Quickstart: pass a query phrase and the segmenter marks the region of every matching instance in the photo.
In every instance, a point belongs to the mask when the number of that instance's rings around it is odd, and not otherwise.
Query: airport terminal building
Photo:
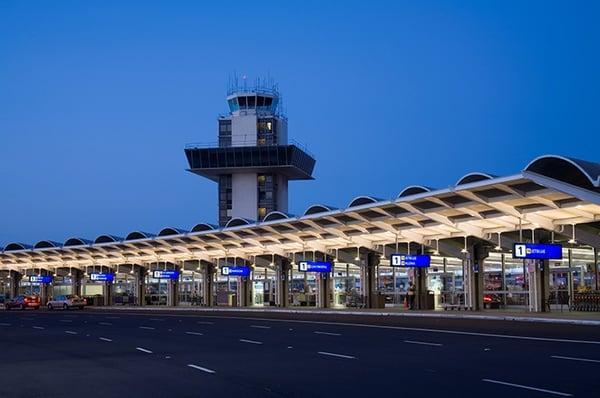
[[[185,147],[190,172],[217,182],[218,224],[198,223],[185,229],[168,226],[155,233],[134,231],[123,237],[104,234],[93,239],[74,237],[62,242],[44,240],[31,244],[13,242],[0,247],[0,296],[11,297],[21,294],[39,294],[43,303],[53,296],[72,293],[87,297],[89,305],[250,306],[340,308],[347,307],[376,308],[391,307],[427,310],[456,309],[521,309],[527,311],[546,311],[561,308],[582,311],[600,311],[600,275],[598,256],[600,245],[600,164],[556,155],[542,156],[514,168],[521,171],[505,177],[475,171],[459,178],[449,188],[437,189],[424,186],[399,187],[397,197],[384,200],[365,195],[354,198],[341,208],[320,204],[309,205],[301,215],[288,214],[288,181],[311,179],[316,160],[304,147],[288,139],[287,120],[280,110],[280,95],[275,85],[233,86],[227,95],[228,113],[218,118],[218,141],[211,144],[192,144]]]

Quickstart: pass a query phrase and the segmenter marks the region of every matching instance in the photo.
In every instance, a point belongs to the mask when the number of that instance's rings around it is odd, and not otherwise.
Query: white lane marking
[[[251,328],[269,329],[271,328],[270,326],[254,325],[250,325]]]
[[[596,363],[600,363],[600,360],[592,359],[580,358],[572,357],[560,356],[552,355],[551,358],[559,359],[576,361],[589,362]]]
[[[153,327],[141,326],[138,328],[143,329],[150,330],[154,330],[155,328]]]
[[[438,343],[434,343],[417,341],[404,340],[404,343],[415,344],[431,346],[442,346],[443,344]]]
[[[326,356],[330,356],[335,357],[347,359],[356,359],[356,357],[342,354],[339,354],[327,352],[318,352],[318,354]]]
[[[146,353],[150,354],[154,353],[151,351],[140,347],[136,347],[136,350]]]
[[[450,330],[409,327],[380,325],[340,322],[313,321],[303,320],[283,319],[252,317],[227,316],[201,315],[203,316],[183,314],[162,314],[162,316],[169,317],[185,317],[190,318],[199,317],[229,320],[230,319],[254,321],[299,323],[338,326],[358,327],[379,329],[398,330],[425,332],[446,334],[501,338],[521,340],[550,342],[600,345],[600,340],[596,341],[590,340],[577,340],[554,338],[537,337],[474,332]],[[122,313],[134,316],[147,316],[147,314],[127,312]],[[208,322],[198,321],[196,323],[213,324],[213,322]]]
[[[439,329],[409,327],[378,325],[355,323],[298,320],[266,318],[223,316],[204,316],[213,318],[222,319],[250,320],[255,321],[282,322],[327,325],[336,326],[343,326],[367,328],[395,330],[412,331],[458,335],[477,336],[482,337],[501,338],[521,340],[567,343],[589,344],[600,345],[600,341],[586,340],[579,340],[525,336],[485,333],[462,331]],[[195,315],[188,315],[192,317]]]
[[[118,319],[121,317],[115,316],[107,316],[104,318],[109,319]]]
[[[153,318],[149,318],[150,321],[164,321],[164,319]]]
[[[97,324],[102,325],[109,326],[114,324],[107,322],[106,322],[100,322]]]
[[[100,340],[108,342],[112,342],[112,339],[107,338],[103,337],[99,337],[99,341]]]
[[[341,336],[341,334],[339,333],[324,332],[320,331],[315,331],[312,333],[316,334],[332,336]]]
[[[482,379],[482,381],[497,384],[503,385],[525,389],[535,391],[562,396],[573,396],[572,394],[561,392],[545,389],[534,387],[517,384],[489,379]]]
[[[198,321],[195,323],[201,324],[205,324],[210,325],[214,324],[214,322],[204,321]]]
[[[188,364],[187,366],[204,372],[212,374],[216,373],[216,371],[206,368],[196,365],[192,364]]]
[[[203,335],[203,333],[188,331],[186,331],[185,334],[192,335],[199,335],[199,336]]]
[[[11,324],[9,323],[0,323],[0,326],[11,326]]]
[[[34,329],[42,330],[46,328],[45,327],[37,326],[33,326]]]
[[[78,334],[78,333],[74,331],[66,330],[65,333],[74,335]]]
[[[69,319],[61,319],[58,321],[63,322],[72,323],[73,321]]]
[[[252,340],[243,339],[239,339],[240,342],[248,343],[252,344],[256,344],[260,345],[264,343],[261,342]]]

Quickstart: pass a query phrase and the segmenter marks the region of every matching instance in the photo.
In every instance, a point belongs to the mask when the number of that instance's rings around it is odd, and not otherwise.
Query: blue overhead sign
[[[304,272],[316,272],[327,273],[332,271],[332,262],[308,261],[300,261],[298,264],[299,271]]]
[[[31,276],[29,277],[29,281],[32,283],[38,283],[47,284],[52,283],[53,279],[53,277],[48,275],[49,276]]]
[[[513,249],[513,258],[522,259],[562,259],[562,245],[558,244],[544,244],[522,243],[515,243]]]
[[[91,273],[90,276],[90,280],[98,282],[112,282],[114,279],[114,274],[110,273]]]
[[[431,259],[429,255],[418,255],[396,254],[392,254],[390,258],[390,265],[394,267],[429,267]]]
[[[156,270],[154,271],[153,272],[153,278],[158,279],[171,279],[175,280],[179,278],[179,271],[175,270]]]
[[[250,267],[246,266],[223,266],[221,269],[221,274],[225,276],[247,277],[250,275]]]

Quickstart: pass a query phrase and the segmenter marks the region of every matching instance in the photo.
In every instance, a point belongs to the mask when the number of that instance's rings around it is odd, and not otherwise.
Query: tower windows
[[[218,192],[219,200],[219,224],[223,226],[231,219],[232,215],[232,175],[221,175],[218,182],[219,186],[219,194]]]
[[[232,146],[232,121],[225,119],[219,119],[219,147],[228,147]]]
[[[257,119],[257,145],[275,145],[278,143],[275,119],[271,118],[266,118],[262,119]]]
[[[258,174],[257,178],[258,200],[257,218],[260,222],[268,213],[277,209],[277,203],[276,199],[277,185],[275,177],[273,174]]]

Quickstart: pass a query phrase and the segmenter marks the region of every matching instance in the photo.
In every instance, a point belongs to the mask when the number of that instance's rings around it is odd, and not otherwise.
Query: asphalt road
[[[600,393],[600,327],[451,319],[405,318],[295,314],[192,313],[116,311],[88,311],[13,311],[0,313],[0,397],[272,397],[359,397],[386,396],[437,397],[487,397],[564,396],[595,397]]]

